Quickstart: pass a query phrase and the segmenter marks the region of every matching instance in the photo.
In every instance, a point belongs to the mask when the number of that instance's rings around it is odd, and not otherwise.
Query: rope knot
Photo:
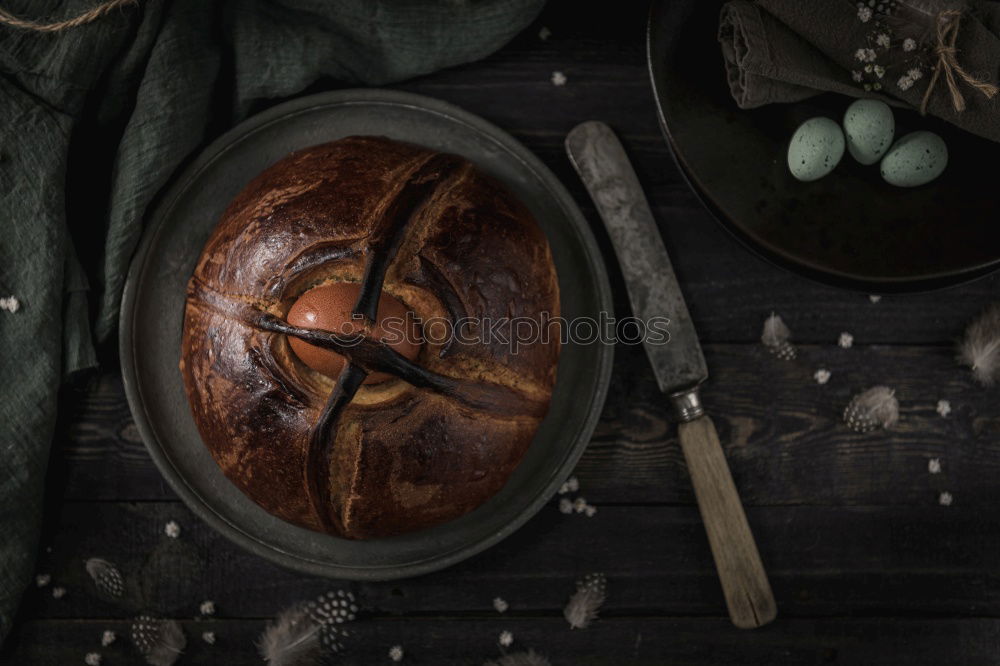
[[[962,17],[962,10],[951,9],[940,12],[936,20],[936,34],[937,42],[934,52],[938,58],[933,73],[925,92],[920,109],[921,114],[925,114],[932,94],[940,77],[944,76],[954,109],[958,112],[963,112],[967,105],[957,80],[956,75],[968,85],[979,91],[988,99],[992,99],[1000,90],[996,85],[973,77],[958,62],[957,38]]]

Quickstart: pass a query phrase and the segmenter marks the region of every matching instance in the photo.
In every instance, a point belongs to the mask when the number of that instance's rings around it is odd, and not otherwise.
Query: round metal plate
[[[535,514],[554,493],[575,465],[589,441],[605,400],[614,348],[598,343],[563,346],[551,408],[526,456],[503,490],[482,507],[459,519],[431,529],[386,539],[353,542],[299,528],[266,513],[225,478],[201,441],[189,408],[178,367],[186,284],[204,244],[228,202],[260,171],[294,150],[357,134],[381,135],[464,156],[502,181],[531,209],[549,239],[558,275],[563,316],[575,318],[613,311],[609,283],[597,245],[585,219],[555,176],[522,145],[498,128],[451,105],[417,95],[381,90],[348,90],[315,95],[283,104],[244,122],[209,146],[178,178],[157,206],[128,276],[121,315],[120,351],[126,392],[136,423],[153,459],[169,483],[196,514],[240,546],[295,570],[338,578],[383,580],[417,575],[447,567],[502,540]]]
[[[921,188],[896,188],[883,183],[877,166],[863,167],[847,155],[832,174],[813,183],[800,183],[787,172],[786,157],[788,142],[799,124],[812,116],[826,116],[839,122],[850,100],[831,93],[793,104],[773,104],[751,110],[740,110],[730,95],[717,38],[719,14],[724,0],[660,0],[652,4],[648,29],[648,60],[661,126],[677,162],[694,191],[722,224],[757,252],[783,266],[822,282],[874,292],[912,291],[946,286],[984,275],[1000,267],[1000,233],[992,195],[996,178],[989,166],[1000,160],[1000,145],[973,136],[946,123],[905,110],[896,110],[897,136],[919,129],[937,131],[948,143],[951,160],[942,178]]]

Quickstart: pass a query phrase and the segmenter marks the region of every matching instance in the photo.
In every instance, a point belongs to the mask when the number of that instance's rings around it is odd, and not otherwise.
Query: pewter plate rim
[[[492,124],[451,104],[423,96],[391,90],[358,89],[321,93],[283,103],[246,120],[210,144],[198,157],[181,171],[154,208],[127,277],[120,317],[120,353],[125,391],[136,425],[153,460],[171,487],[197,516],[240,547],[288,568],[310,574],[350,580],[393,580],[437,571],[468,558],[503,540],[539,511],[554,494],[580,458],[597,424],[607,393],[613,361],[613,346],[600,344],[592,354],[587,383],[569,386],[557,382],[554,409],[559,392],[572,392],[572,401],[579,406],[576,424],[564,424],[555,432],[561,441],[544,443],[562,453],[560,462],[551,470],[543,471],[528,497],[496,504],[506,491],[465,517],[406,537],[409,542],[425,543],[425,555],[407,560],[393,560],[395,538],[355,543],[300,528],[266,514],[247,498],[234,518],[232,506],[227,514],[215,493],[201,491],[170,457],[172,443],[163,434],[162,420],[150,413],[149,403],[163,387],[151,386],[143,376],[141,354],[178,359],[180,349],[152,349],[136,336],[139,301],[148,281],[152,255],[182,198],[196,185],[205,172],[243,142],[314,113],[328,113],[334,125],[338,111],[348,107],[369,107],[375,119],[387,110],[412,115],[419,125],[421,115],[434,122],[452,126],[455,132],[471,133],[495,146],[499,156],[521,171],[558,210],[577,244],[575,261],[588,272],[593,293],[588,296],[594,309],[614,312],[610,286],[600,250],[588,224],[571,196],[547,167],[513,137]],[[464,540],[455,531],[472,525],[477,513],[492,504],[490,510],[507,516],[487,533]],[[337,559],[338,547],[347,547],[355,549],[367,544],[383,563],[347,564]],[[233,495],[227,481],[216,466],[203,472],[213,480],[198,479],[202,485],[224,484],[219,493]],[[324,557],[302,552],[308,542],[328,548],[329,555]],[[285,545],[261,536],[261,529],[282,531]],[[186,399],[178,418],[192,418]],[[477,163],[477,154],[464,155]],[[541,446],[537,436],[531,447]],[[174,380],[180,382],[179,369]]]

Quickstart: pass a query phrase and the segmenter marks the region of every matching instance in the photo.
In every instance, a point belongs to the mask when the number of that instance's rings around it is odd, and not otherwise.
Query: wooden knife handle
[[[775,618],[777,610],[772,591],[713,423],[708,416],[703,416],[679,425],[679,437],[732,622],[738,628],[755,628],[767,624]]]

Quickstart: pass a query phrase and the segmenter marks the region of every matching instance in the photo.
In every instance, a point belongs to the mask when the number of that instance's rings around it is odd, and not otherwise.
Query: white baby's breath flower
[[[510,605],[503,599],[497,596],[493,601],[493,606],[496,611],[500,613],[503,613],[507,611]]]
[[[554,86],[564,86],[567,82],[567,77],[563,72],[559,71],[554,71],[551,76],[551,81]]]
[[[199,607],[199,611],[201,615],[214,615],[216,611],[215,606],[213,601],[209,600],[206,600],[201,603]]]
[[[941,506],[950,506],[953,502],[953,495],[949,492],[945,491],[940,493],[938,501]]]
[[[47,586],[51,581],[51,574],[38,574],[36,577],[36,584],[39,588]]]
[[[863,6],[859,8],[857,16],[859,20],[863,23],[868,23],[872,18],[873,14],[872,9],[868,7]]]
[[[106,647],[110,645],[116,641],[117,637],[116,632],[109,630],[105,630],[102,634],[101,642],[102,646]]]
[[[908,70],[906,75],[915,81],[916,81],[922,78],[923,74],[922,70],[919,68],[912,68]]]
[[[399,645],[393,645],[389,650],[388,655],[391,661],[396,662],[401,662],[404,656],[404,652],[403,648]]]
[[[883,48],[889,48],[891,43],[890,36],[885,33],[881,33],[877,36],[876,41],[877,45]]]
[[[173,538],[178,538],[181,532],[181,528],[177,522],[171,520],[166,524],[164,528],[164,532],[168,537]]]
[[[563,483],[559,491],[559,494],[565,494],[575,492],[579,489],[579,482],[576,476],[571,476]]]
[[[56,587],[52,589],[52,596],[56,599],[60,599],[64,597],[67,591],[65,587]]]
[[[85,654],[84,663],[88,666],[100,666],[102,660],[100,654],[95,652]]]
[[[573,502],[568,498],[564,497],[559,500],[558,508],[560,512],[564,514],[570,514],[574,511]]]
[[[864,72],[869,74],[873,72],[875,70],[874,69],[873,65],[869,64],[864,67]]]
[[[7,297],[0,297],[0,309],[12,313],[16,313],[20,308],[20,301],[14,296]]]
[[[897,85],[901,91],[906,91],[913,87],[914,82],[913,79],[908,76],[903,76],[897,81]]]
[[[917,49],[917,45],[916,41],[912,38],[906,38],[903,42],[903,50],[906,52],[911,52]]]
[[[514,638],[512,632],[508,631],[504,631],[499,635],[498,641],[499,645],[505,647],[509,647],[514,643]]]
[[[874,90],[878,91],[882,90],[882,86],[881,82],[876,82],[871,86]]]
[[[826,384],[829,380],[832,374],[827,370],[822,368],[817,370],[814,374],[814,378],[817,383],[821,385]]]
[[[597,507],[588,504],[584,510],[585,515],[589,518],[594,516],[597,512]]]
[[[863,79],[863,74],[861,71],[855,70],[851,72],[852,76],[852,79],[856,82],[860,83]]]
[[[952,411],[950,403],[948,400],[939,400],[936,406],[936,410],[939,415],[943,417],[947,417],[950,413]]]
[[[839,337],[838,341],[838,345],[843,348],[851,348],[854,340],[853,335],[848,332],[842,332]]]
[[[202,633],[202,641],[209,645],[214,645],[216,642],[216,637],[214,631],[207,631]]]
[[[588,505],[585,498],[579,496],[573,503],[573,508],[576,513],[583,513]]]
[[[882,296],[873,294],[868,296],[871,303],[875,304],[880,302],[882,300]]]
[[[931,458],[928,462],[928,472],[931,474],[939,474],[941,471],[941,463],[939,458]]]
[[[874,68],[874,72],[879,79],[883,78],[886,72],[885,67],[877,64]]]

